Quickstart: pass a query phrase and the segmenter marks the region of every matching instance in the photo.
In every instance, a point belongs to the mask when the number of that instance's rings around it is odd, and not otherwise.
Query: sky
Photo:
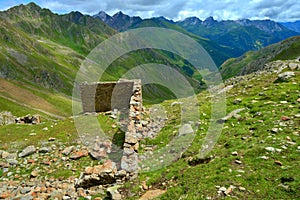
[[[163,16],[169,19],[178,20],[182,20],[188,17],[196,16],[202,20],[212,15],[217,20],[222,20],[253,19],[269,19],[280,22],[283,22],[300,20],[300,5],[299,0],[210,0],[212,1],[204,0],[30,0],[0,0],[0,10],[5,10],[13,6],[21,4],[26,4],[30,2],[34,2],[43,8],[47,8],[56,13],[63,14],[73,11],[78,11],[84,14],[94,15],[100,11],[104,11],[109,14],[112,15],[119,11],[131,16],[139,16],[143,18],[147,18]]]

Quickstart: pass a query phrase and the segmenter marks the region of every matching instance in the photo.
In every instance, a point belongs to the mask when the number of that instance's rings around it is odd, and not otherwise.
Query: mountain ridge
[[[218,45],[229,48],[223,50],[230,52],[231,57],[237,57],[250,50],[257,50],[261,48],[293,36],[299,35],[299,33],[290,30],[281,24],[271,20],[251,20],[247,19],[237,20],[225,20],[217,21],[211,16],[207,18],[203,21],[196,17],[189,17],[183,20],[177,21],[169,20],[163,17],[155,17],[147,19],[142,19],[139,17],[131,17],[121,12],[116,13],[112,16],[110,16],[103,11],[100,12],[103,17],[99,15],[92,16],[100,19],[118,31],[124,31],[131,29],[143,27],[155,26],[173,29],[192,36],[195,35],[202,38],[206,38]],[[229,49],[234,50],[231,53]]]

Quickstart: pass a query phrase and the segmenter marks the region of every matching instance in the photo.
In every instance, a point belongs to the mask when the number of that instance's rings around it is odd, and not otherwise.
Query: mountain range
[[[280,23],[287,28],[296,32],[300,33],[300,20],[298,21],[290,22],[288,22]]]
[[[142,19],[139,17],[131,17],[121,12],[116,13],[115,15],[111,16],[102,11],[92,17],[100,19],[107,24],[118,31],[124,31],[131,29],[142,27],[161,27],[173,29],[189,35],[193,34],[199,37],[208,39],[212,42],[216,43],[223,47],[226,47],[232,50],[229,54],[234,57],[237,57],[250,50],[256,50],[266,46],[280,41],[289,37],[299,35],[300,33],[289,29],[282,24],[269,20],[250,20],[246,19],[240,20],[230,20],[216,21],[213,17],[209,17],[203,21],[196,17],[190,17],[183,20],[174,22],[173,20],[169,20],[163,17],[159,17],[147,19]]]
[[[154,26],[172,29],[188,35],[204,47],[218,66],[222,66],[224,78],[236,75],[241,67],[234,67],[234,72],[229,72],[232,66],[226,67],[226,60],[241,56],[249,50],[261,49],[265,46],[295,35],[299,34],[286,28],[280,24],[269,20],[255,21],[246,20],[230,21],[217,21],[210,17],[203,21],[197,18],[188,18],[182,21],[175,22],[162,17],[143,19],[139,17],[131,17],[120,12],[110,17],[103,11],[94,16],[85,15],[75,11],[68,14],[58,15],[47,9],[43,9],[34,3],[16,6],[0,13],[0,45],[0,74],[2,85],[13,84],[8,87],[1,87],[0,96],[9,98],[20,103],[28,102],[31,106],[51,112],[50,105],[41,108],[39,104],[31,100],[41,98],[61,110],[54,113],[66,116],[72,109],[56,105],[69,100],[71,95],[76,74],[82,62],[91,50],[106,39],[114,35],[119,31],[124,31],[134,28]],[[151,62],[168,65],[181,71],[197,92],[203,87],[202,79],[191,64],[180,57],[164,51],[146,49],[139,51],[134,51],[114,61],[104,75],[102,80],[116,80],[132,67]],[[152,92],[153,86],[144,86],[145,99],[160,99],[173,97],[163,88],[156,90],[159,95],[154,97]],[[22,92],[14,93],[12,88],[17,91],[16,86]],[[31,98],[24,99],[25,94]]]

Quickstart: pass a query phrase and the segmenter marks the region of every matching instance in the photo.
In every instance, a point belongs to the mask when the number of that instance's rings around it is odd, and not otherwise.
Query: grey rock
[[[242,102],[242,100],[238,98],[239,99],[235,99],[233,102],[233,104],[238,104]]]
[[[278,75],[278,79],[276,80],[280,81],[284,81],[282,82],[288,81],[288,79],[289,79],[294,76],[295,76],[295,73],[290,71],[286,71],[288,72],[284,72]]]
[[[7,163],[9,163],[11,165],[18,165],[18,161],[15,159],[7,159]]]
[[[71,147],[67,147],[62,151],[62,155],[63,154],[67,156],[73,151],[76,149],[75,148],[74,146],[69,146]]]
[[[273,128],[272,127],[271,132],[276,133],[278,133],[279,129],[280,128]]]
[[[29,187],[21,187],[20,189],[20,193],[23,194],[29,193],[31,190],[31,188]]]
[[[297,63],[289,63],[289,68],[292,70],[300,69],[300,65]]]
[[[128,156],[123,156],[121,160],[121,169],[125,170],[127,172],[137,172],[138,168],[138,158],[137,153],[133,153],[135,154],[132,154]]]
[[[275,152],[275,148],[273,147],[267,147],[265,148],[267,151],[274,152]]]
[[[223,123],[235,116],[239,113],[245,110],[245,108],[239,108],[241,109],[237,109],[231,112],[226,116],[218,120],[218,123]]]
[[[8,172],[7,175],[7,177],[9,177],[13,175],[13,172]]]
[[[4,111],[0,113],[0,127],[1,125],[5,125],[14,124],[15,122],[15,117],[11,114],[13,113],[6,111]]]
[[[10,154],[9,152],[3,151],[1,153],[1,157],[4,159],[8,158]]]
[[[176,105],[180,105],[184,103],[182,102],[172,102],[171,104],[171,108],[172,107]]]
[[[32,145],[30,146],[29,146],[24,149],[23,150],[18,156],[21,157],[25,157],[32,154],[36,152],[36,148]]]
[[[107,191],[113,200],[121,200],[122,198],[121,194],[118,192],[118,188],[121,186],[112,186],[114,187],[109,187],[107,190]]]
[[[39,153],[47,153],[51,152],[51,148],[47,147],[43,147],[39,149]]]
[[[22,197],[21,196],[20,200],[32,200],[33,198],[33,196],[29,195],[27,195]]]
[[[194,131],[191,126],[190,124],[185,124],[181,126],[179,130],[179,136],[181,136],[189,134],[194,133]]]

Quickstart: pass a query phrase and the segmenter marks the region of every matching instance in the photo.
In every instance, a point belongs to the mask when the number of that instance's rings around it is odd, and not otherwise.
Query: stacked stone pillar
[[[139,143],[138,138],[136,132],[139,127],[140,127],[141,121],[141,115],[143,110],[142,105],[142,89],[141,80],[134,80],[134,82],[132,94],[130,101],[129,110],[129,116],[127,128],[125,134],[125,139],[124,143],[123,156],[121,162],[121,166],[122,170],[124,170],[129,173],[133,173],[138,171],[138,153]]]

